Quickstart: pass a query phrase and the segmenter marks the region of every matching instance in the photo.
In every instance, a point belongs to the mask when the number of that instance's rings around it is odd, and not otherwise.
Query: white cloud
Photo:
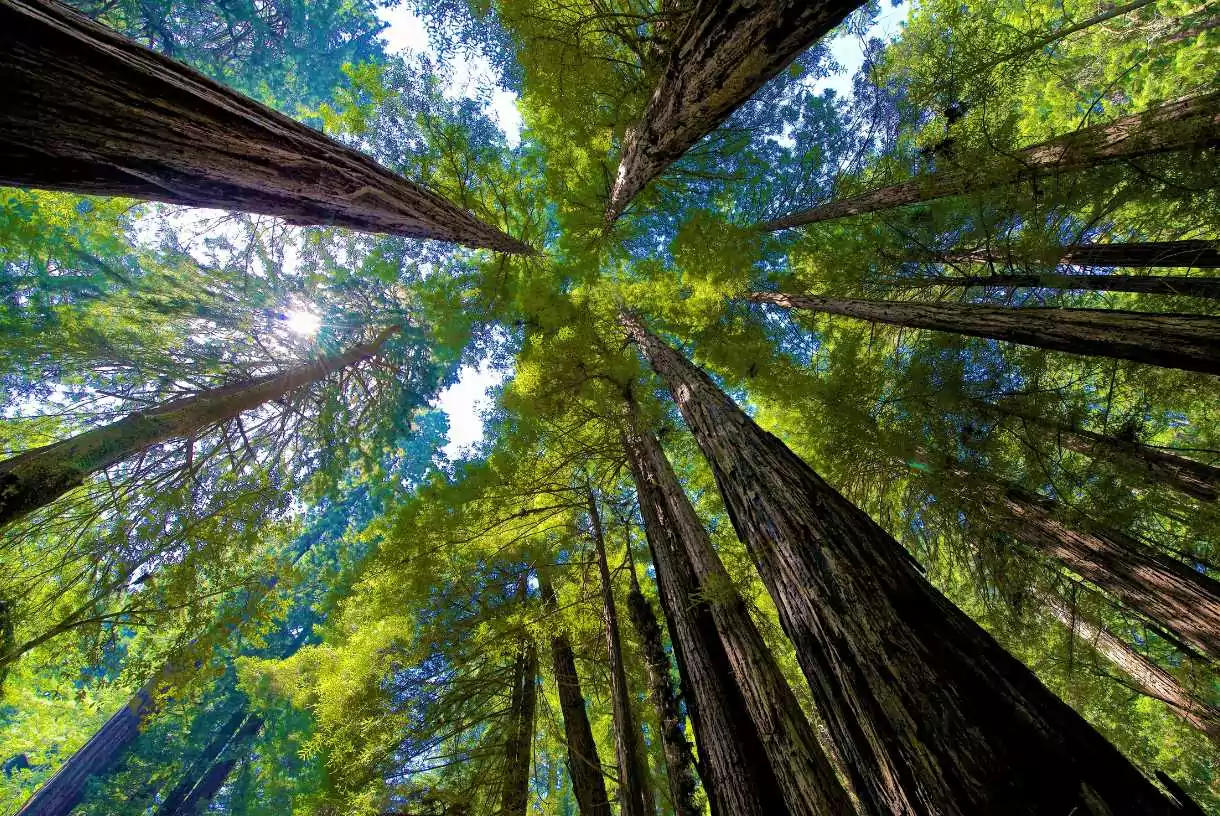
[[[421,53],[435,54],[430,47],[425,22],[414,13],[409,4],[400,3],[392,7],[383,7],[377,10],[378,17],[389,26],[380,33],[389,52],[409,50]]]
[[[456,383],[442,391],[433,405],[446,412],[449,422],[448,443],[440,450],[451,461],[461,458],[465,450],[482,441],[484,437],[483,415],[491,406],[492,401],[488,394],[489,390],[500,385],[508,376],[508,372],[493,368],[486,359],[478,367],[464,366],[459,370],[459,377]]]

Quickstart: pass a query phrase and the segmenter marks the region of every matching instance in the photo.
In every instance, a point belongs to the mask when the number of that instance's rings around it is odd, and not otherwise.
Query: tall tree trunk
[[[1193,314],[1148,313],[1117,310],[994,306],[977,304],[861,300],[766,292],[750,292],[744,297],[750,301],[828,314],[844,315],[872,322],[950,332],[1083,355],[1124,359],[1169,368],[1220,374],[1220,318]]]
[[[242,729],[242,725],[250,718],[244,701],[227,721],[222,723],[200,755],[187,766],[180,781],[162,800],[154,816],[171,816],[178,811],[192,791],[220,755]]]
[[[1220,143],[1220,91],[1171,101],[1109,123],[1081,129],[998,159],[987,167],[952,168],[808,209],[760,225],[760,230],[773,231],[963,194],[1154,154],[1209,147]]]
[[[636,452],[642,472],[665,501],[666,518],[676,541],[681,544],[700,586],[710,588],[713,596],[710,605],[713,619],[744,700],[762,740],[767,759],[773,769],[782,794],[792,814],[852,813],[856,810],[819,743],[813,729],[709,540],[707,532],[677,479],[655,436],[642,432],[637,437]]]
[[[214,388],[146,410],[133,412],[121,420],[21,454],[0,463],[0,527],[17,520],[80,485],[89,476],[167,441],[198,436],[202,431],[318,381],[335,372],[376,356],[389,338],[401,329],[396,326],[384,329],[372,342],[356,345],[345,352],[270,375]]]
[[[1083,615],[1080,610],[1053,593],[1039,593],[1038,597],[1047,608],[1072,634],[1089,644],[1134,681],[1136,687],[1145,694],[1168,704],[1175,715],[1203,733],[1220,748],[1220,710],[1198,699],[1180,684],[1177,679],[1129,646],[1125,641],[1109,631],[1103,626]]]
[[[833,490],[778,439],[762,430],[701,371],[649,332],[639,320],[624,312],[623,326],[667,385],[709,463],[731,519],[767,587],[860,799],[869,813],[958,814],[998,813],[1045,814],[1087,813],[1166,814],[1178,812],[1122,755],[980,628],[925,581],[908,553],[869,517]]]
[[[601,762],[591,729],[572,647],[566,634],[559,632],[551,637],[552,669],[555,677],[563,720],[567,751],[569,775],[581,816],[611,816],[612,812],[605,786]],[[557,609],[555,594],[548,577],[540,573],[540,589],[544,603],[553,611]]]
[[[639,122],[624,136],[619,167],[606,212],[606,223],[612,223],[640,190],[751,97],[754,92],[863,3],[853,0],[839,0],[750,2],[746,0],[696,0],[672,48],[668,62]]]
[[[683,719],[677,692],[672,682],[669,659],[665,653],[660,626],[652,606],[642,593],[632,562],[631,589],[627,598],[629,617],[642,649],[648,671],[650,692],[661,727],[661,738],[666,764],[668,786],[674,816],[701,816],[695,799],[696,787],[691,748],[682,727]]]
[[[1064,447],[1095,459],[1109,462],[1125,470],[1139,474],[1151,482],[1161,484],[1199,500],[1213,502],[1220,499],[1220,468],[1180,456],[1171,452],[1132,441],[1069,426],[1023,411],[978,400],[970,400],[974,405],[987,414],[1011,417],[1034,425],[1051,433],[1056,441]]]
[[[165,803],[158,811],[158,816],[197,816],[204,812],[210,802],[220,790],[240,758],[238,751],[262,729],[263,721],[258,716],[251,714],[246,719],[240,730],[222,747],[222,751],[227,749],[228,757],[213,760],[206,771],[172,809]]]
[[[501,805],[501,816],[526,816],[529,797],[530,769],[535,728],[536,686],[538,663],[536,648],[532,642],[525,642],[518,656],[514,671],[514,685],[511,698],[508,733],[505,749],[505,774]]]
[[[925,259],[951,263],[996,263],[1011,266],[1024,266],[1044,264],[1110,268],[1115,267],[1142,268],[1157,267],[1220,268],[1220,245],[1210,240],[1180,240],[1182,241],[1072,244],[1061,246],[1048,257],[1024,257],[999,249],[986,249],[963,252],[952,251],[932,254]],[[1131,276],[1133,280],[1210,282],[1217,279],[1186,277]],[[1122,281],[1126,276],[1067,275],[1063,276],[1045,276],[1053,280],[1061,278],[1074,282],[1079,278],[1115,277]],[[1159,289],[1118,289],[1112,291],[1128,291],[1162,293]],[[1094,288],[1083,284],[1071,287],[1046,287],[1051,288]],[[1177,293],[1175,289],[1165,293]]]
[[[747,708],[702,589],[669,520],[670,513],[656,483],[643,466],[638,437],[630,432],[623,440],[636,488],[656,575],[660,600],[667,622],[698,751],[698,769],[713,816],[784,816],[789,813],[763,748],[762,739]]]
[[[365,156],[116,33],[53,0],[0,0],[0,85],[8,89],[0,117],[0,184],[125,197],[280,216],[296,224],[319,224],[449,241],[508,252],[529,253],[531,249],[443,198],[384,169]]]
[[[1115,7],[1078,23],[1066,26],[1051,34],[1041,37],[1029,44],[1013,51],[1004,54],[986,64],[981,70],[987,70],[1012,59],[1030,55],[1038,52],[1046,46],[1065,38],[1070,35],[1151,4],[1155,0],[1136,0],[1121,6]]]
[[[622,816],[653,816],[654,805],[643,755],[640,731],[635,722],[623,659],[617,611],[607,559],[603,532],[595,494],[590,487],[587,496],[587,504],[601,583],[614,726],[615,743],[620,777],[619,797]]]
[[[1069,275],[1024,273],[1004,273],[992,275],[966,275],[901,278],[893,281],[893,285],[902,288],[952,287],[957,288],[1032,288],[1068,291],[1096,291],[1187,296],[1210,299],[1220,299],[1220,278],[1176,276],[1151,276],[1096,274]]]

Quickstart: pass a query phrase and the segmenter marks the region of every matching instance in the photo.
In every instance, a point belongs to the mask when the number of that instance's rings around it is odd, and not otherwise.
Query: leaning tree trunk
[[[791,814],[852,813],[855,809],[819,742],[812,727],[719,558],[695,510],[678,481],[657,439],[649,433],[638,433],[636,449],[640,467],[665,502],[664,510],[675,540],[682,545],[700,586],[716,588],[709,607],[736,679]]]
[[[567,635],[559,632],[551,637],[552,667],[556,682],[563,721],[567,752],[569,776],[581,816],[611,816],[612,812],[605,786],[601,762],[591,729],[579,677],[576,670],[574,653]],[[553,612],[557,607],[554,591],[547,577],[540,574],[540,590],[544,602]]]
[[[760,230],[773,231],[963,194],[1154,154],[1209,147],[1220,143],[1220,91],[1171,101],[1109,123],[1079,130],[1000,158],[988,166],[944,170],[788,215],[760,225]]]
[[[760,572],[861,801],[871,813],[954,814],[1003,813],[1043,814],[1098,813],[1106,806],[1111,816],[1174,813],[1178,810],[1113,747],[987,634],[925,581],[910,555],[869,517],[833,490],[778,439],[762,430],[701,371],[651,333],[634,316],[622,314],[623,326],[667,385],[709,463],[732,522]]]
[[[697,0],[685,18],[685,24],[676,38],[666,66],[639,122],[625,134],[619,167],[606,212],[606,223],[612,223],[640,190],[751,97],[754,92],[863,3],[858,0],[770,0],[761,3],[744,0]]]
[[[184,771],[182,779],[161,801],[155,816],[171,816],[178,811],[202,777],[241,730],[243,723],[250,719],[243,701],[227,721],[222,723],[200,755],[193,760]]]
[[[1032,264],[1068,265],[1081,267],[1178,268],[1220,268],[1220,244],[1210,240],[1182,240],[1180,241],[1096,243],[1063,245],[1052,251],[1051,256],[1024,257],[999,249],[986,249],[963,252],[952,251],[932,254],[928,259],[950,263],[998,263],[1010,266],[1026,266]],[[1186,277],[1170,278],[1132,276],[1134,280],[1176,280],[1208,282],[1216,279]],[[1105,276],[1054,276],[1074,281],[1078,278],[1106,277]],[[1121,289],[1114,291],[1162,292],[1154,289]],[[1083,285],[1075,288],[1091,288]]]
[[[1072,634],[1090,645],[1132,679],[1135,685],[1142,693],[1166,703],[1176,716],[1203,733],[1220,748],[1220,710],[1200,700],[1183,687],[1176,678],[1130,647],[1125,641],[1109,631],[1105,627],[1083,615],[1080,610],[1053,593],[1039,593],[1038,597],[1047,608]]]
[[[631,589],[627,598],[629,617],[641,646],[648,672],[650,692],[661,728],[661,738],[666,764],[668,786],[674,816],[701,816],[696,800],[696,786],[691,749],[682,726],[683,720],[679,699],[670,674],[670,663],[664,649],[660,626],[652,606],[641,591],[632,561],[631,570]]]
[[[245,718],[244,725],[221,746],[220,752],[227,750],[228,756],[223,759],[213,758],[205,773],[194,782],[184,793],[179,801],[172,803],[167,799],[158,810],[156,816],[196,816],[205,812],[208,805],[222,787],[240,758],[237,752],[262,729],[263,721],[258,716],[251,714]]]
[[[590,487],[587,496],[587,505],[600,577],[610,680],[615,743],[620,778],[619,799],[622,816],[652,816],[654,806],[641,744],[640,731],[636,725],[624,666],[617,611],[606,554],[604,538],[595,495]]]
[[[505,751],[505,770],[500,813],[504,816],[525,816],[528,807],[530,770],[535,723],[536,695],[536,683],[538,664],[536,648],[531,641],[523,644],[514,669],[514,684],[508,716],[509,720]]]
[[[900,278],[886,283],[901,288],[951,287],[956,288],[1032,288],[1068,291],[1096,291],[1187,296],[1210,299],[1220,299],[1220,278],[1176,276],[1159,276],[1092,274],[1069,275],[1022,273],[1002,273],[993,275],[964,275]]]
[[[357,345],[342,354],[323,358],[282,372],[211,389],[143,411],[135,411],[119,421],[80,434],[63,441],[28,451],[0,463],[0,526],[6,525],[49,503],[70,490],[83,484],[87,477],[167,441],[195,437],[207,429],[320,380],[330,374],[376,356],[386,342],[400,327],[385,328],[374,341]]]
[[[437,239],[521,254],[532,250],[429,190],[393,174],[361,154],[166,57],[142,47],[53,0],[0,0],[0,86],[6,88],[5,104],[0,109],[0,184],[125,197],[278,216],[298,224],[336,225],[358,230]]]
[[[1083,355],[1124,359],[1169,368],[1220,374],[1220,318],[1204,315],[1136,312],[1119,310],[992,306],[979,304],[860,300],[768,292],[748,292],[746,300],[821,313],[842,315],[879,323],[949,332]]]
[[[984,413],[1006,416],[1030,423],[1049,433],[1060,444],[1068,449],[1095,459],[1109,462],[1125,471],[1138,474],[1153,483],[1158,483],[1201,501],[1215,502],[1220,498],[1220,468],[1180,456],[1171,452],[1132,441],[1069,426],[1026,412],[977,400],[970,401]]]
[[[629,434],[623,442],[635,484],[657,579],[658,593],[669,629],[687,708],[698,748],[698,768],[712,816],[784,816],[789,813],[762,745],[762,740],[743,699],[702,589],[669,521],[669,512],[657,485],[644,468],[637,438]]]

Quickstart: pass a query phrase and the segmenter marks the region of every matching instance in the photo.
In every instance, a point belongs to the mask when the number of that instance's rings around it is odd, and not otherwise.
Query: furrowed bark
[[[682,725],[683,721],[678,695],[671,678],[669,660],[664,650],[660,625],[652,606],[641,592],[633,561],[631,567],[631,589],[627,598],[629,617],[641,646],[648,672],[650,692],[660,722],[662,745],[666,763],[667,779],[673,814],[677,816],[701,816],[695,798],[696,785],[692,759],[692,747],[686,738]]]
[[[0,113],[0,184],[142,199],[279,216],[292,223],[342,226],[357,230],[435,239],[515,253],[532,253],[528,247],[429,190],[392,173],[361,154],[166,57],[142,47],[53,0],[0,0],[0,85],[8,90]]]
[[[567,747],[568,768],[573,790],[581,816],[611,816],[612,812],[605,786],[600,757],[592,734],[579,677],[576,670],[574,653],[567,635],[560,632],[551,638],[552,667],[558,691]],[[544,603],[553,611],[556,607],[555,594],[548,578],[540,574],[540,590]]]
[[[1038,597],[1053,616],[1059,620],[1074,636],[1086,642],[1128,676],[1139,690],[1149,696],[1167,703],[1175,715],[1203,733],[1216,745],[1220,747],[1220,710],[1198,699],[1179,683],[1176,678],[1136,651],[1122,639],[1086,616],[1076,607],[1053,593],[1039,593]]]
[[[881,211],[916,203],[1043,178],[1052,175],[1160,153],[1211,147],[1220,144],[1220,91],[1171,101],[1109,123],[1078,130],[999,158],[987,167],[952,168],[825,204],[761,224],[759,230],[773,231],[860,214]]]
[[[855,808],[837,777],[808,720],[718,556],[702,524],[654,436],[646,433],[638,434],[636,446],[642,470],[663,497],[674,537],[682,546],[700,586],[712,589],[711,613],[745,703],[756,726],[790,813],[799,814],[853,813]]]
[[[995,306],[963,303],[937,303],[849,299],[767,292],[751,292],[744,296],[749,301],[821,313],[842,315],[878,323],[949,332],[1076,354],[1130,360],[1156,366],[1220,375],[1220,318],[1205,315],[1137,312],[1117,310]]]
[[[500,811],[504,816],[525,816],[528,807],[530,770],[535,723],[536,697],[536,682],[538,663],[536,648],[532,642],[524,643],[516,662],[514,673],[514,686],[511,697],[508,733],[505,749],[505,772]]]
[[[207,806],[220,790],[241,757],[236,752],[262,729],[263,721],[257,716],[252,714],[246,717],[243,725],[220,750],[228,749],[229,756],[223,759],[214,760],[181,801],[172,809],[163,804],[156,816],[195,816],[206,811]]]
[[[613,223],[640,190],[728,117],[755,92],[862,3],[855,0],[818,0],[814,2],[779,0],[752,3],[747,0],[698,0],[686,17],[686,23],[677,36],[667,64],[639,122],[625,135],[617,176],[611,192],[605,218],[607,224]]]
[[[655,809],[643,756],[640,731],[635,722],[623,659],[618,616],[605,549],[604,537],[595,495],[590,487],[587,496],[587,505],[600,575],[609,670],[611,682],[611,698],[614,721],[614,734],[620,781],[619,791],[620,811],[623,816],[651,816]]]
[[[357,345],[342,354],[324,358],[278,373],[211,389],[143,411],[137,411],[116,422],[0,462],[0,526],[6,525],[49,503],[70,490],[83,484],[87,477],[164,442],[197,436],[200,432],[320,380],[330,374],[376,356],[387,340],[401,329],[395,326],[383,330],[373,342]]]
[[[951,814],[1037,814],[1096,813],[1102,802],[1112,816],[1178,813],[1177,809],[1113,747],[987,634],[925,581],[909,554],[869,517],[833,490],[778,439],[762,430],[701,371],[652,334],[632,315],[623,313],[622,325],[667,385],[711,467],[732,521],[765,582],[859,798],[870,813]]]
[[[656,482],[643,467],[636,434],[628,433],[623,442],[636,487],[657,580],[660,601],[666,619],[698,751],[698,770],[713,816],[782,816],[789,813],[762,745],[762,740],[744,701],[718,633],[707,601],[701,595],[701,587],[669,520],[670,512]]]

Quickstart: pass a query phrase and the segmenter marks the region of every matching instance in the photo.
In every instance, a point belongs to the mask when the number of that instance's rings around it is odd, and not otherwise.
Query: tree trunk
[[[1045,47],[1070,35],[1151,4],[1155,0],[1137,0],[1133,2],[1119,6],[1075,24],[1069,25],[1049,35],[1044,36],[1023,47],[1007,53],[985,65],[980,71],[987,70],[1012,59],[1030,55],[1036,53]]]
[[[0,117],[0,184],[142,199],[279,216],[295,224],[318,224],[448,241],[524,254],[532,250],[443,198],[384,169],[365,156],[116,33],[53,0],[0,0],[0,85],[8,89]]]
[[[571,644],[566,634],[560,632],[551,638],[552,665],[558,691],[567,748],[569,776],[581,816],[611,816],[612,812],[605,786],[601,762],[589,721]],[[540,591],[544,602],[553,612],[557,607],[554,591],[547,576],[539,575]]]
[[[619,795],[621,816],[653,816],[654,807],[647,770],[642,753],[641,736],[635,722],[623,659],[618,618],[606,553],[603,533],[595,495],[590,487],[587,496],[588,510],[601,582],[609,670],[610,674],[615,743],[620,777]]]
[[[754,291],[744,297],[750,301],[822,313],[842,315],[879,323],[950,332],[1082,355],[1124,359],[1164,367],[1220,375],[1220,318],[1204,315],[1137,312],[1118,310],[994,306],[975,304],[861,300]]]
[[[673,536],[690,562],[696,581],[711,594],[710,610],[735,678],[762,741],[765,754],[775,774],[781,792],[791,814],[833,814],[854,812],[855,808],[836,775],[809,722],[710,541],[706,531],[654,436],[643,432],[637,436],[636,451],[643,474],[654,486],[665,504],[666,518]]]
[[[386,342],[400,327],[385,328],[374,341],[357,345],[343,353],[266,376],[211,389],[143,411],[137,411],[112,424],[89,430],[63,441],[31,450],[0,463],[0,527],[17,520],[82,484],[87,477],[163,442],[197,436],[204,430],[320,380],[330,374],[376,356]]]
[[[530,768],[535,727],[536,683],[538,664],[536,648],[532,642],[526,642],[518,656],[514,672],[514,685],[510,704],[508,734],[505,750],[505,773],[501,807],[501,816],[526,816],[529,797]]]
[[[243,744],[254,737],[263,726],[263,721],[255,715],[249,715],[242,727],[223,748],[229,748],[229,756],[221,760],[214,761],[176,808],[171,809],[164,805],[157,813],[166,816],[198,816],[205,811],[208,805],[222,787],[240,758],[237,752]]]
[[[1176,809],[1122,755],[980,628],[925,581],[908,553],[869,517],[837,493],[775,437],[762,430],[701,371],[649,332],[639,320],[624,312],[622,324],[666,384],[710,465],[733,525],[761,574],[866,812],[882,814],[1037,814],[1098,813],[1102,802],[1111,815],[1176,813]]]
[[[1079,609],[1051,593],[1039,593],[1038,597],[1055,617],[1075,636],[1085,641],[1132,679],[1139,690],[1146,695],[1167,703],[1175,715],[1203,733],[1216,745],[1220,747],[1220,710],[1198,699],[1183,687],[1176,678],[1131,648],[1126,642],[1095,622],[1082,615]]]
[[[683,730],[683,719],[678,696],[670,675],[670,663],[664,649],[660,626],[652,606],[641,592],[633,563],[631,577],[632,581],[628,601],[629,616],[641,645],[648,672],[650,691],[661,727],[661,738],[666,764],[668,787],[674,816],[701,816],[695,797],[696,784],[692,762],[692,749]]]
[[[1176,276],[1150,276],[1095,274],[1068,275],[1050,274],[1005,273],[992,275],[962,276],[941,276],[897,279],[893,285],[904,288],[952,287],[957,288],[1032,288],[1068,291],[1096,291],[1187,296],[1210,299],[1220,299],[1220,278]]]
[[[682,685],[682,692],[690,718],[698,751],[698,768],[712,816],[785,816],[789,813],[762,745],[762,740],[743,699],[715,625],[708,602],[670,522],[666,503],[655,481],[645,470],[637,436],[630,434],[623,441],[635,484],[657,579],[658,593],[668,626]]]
[[[1028,413],[978,400],[970,401],[984,413],[1012,417],[1035,425],[1050,432],[1058,443],[1068,449],[1095,459],[1109,462],[1122,469],[1139,474],[1151,482],[1158,483],[1201,501],[1215,502],[1220,498],[1220,468],[1180,456],[1171,452],[1128,440],[1071,427]]]
[[[639,191],[702,138],[716,128],[765,83],[863,3],[853,0],[841,0],[749,2],[745,0],[696,0],[675,41],[666,66],[639,122],[624,136],[619,167],[606,212],[606,223],[613,223]]]
[[[243,702],[229,719],[221,725],[201,754],[192,761],[184,771],[182,779],[165,797],[158,808],[155,816],[173,816],[183,805],[192,791],[224,750],[235,738],[248,718],[246,707]]]
[[[926,259],[949,263],[995,263],[1016,267],[1042,264],[1053,260],[1054,265],[1069,265],[1081,267],[1125,268],[1220,268],[1220,245],[1211,240],[1181,240],[1183,241],[1073,244],[1060,247],[1049,257],[1025,258],[1000,249],[935,253]],[[1145,288],[1111,289],[1104,285],[1090,286],[1087,280],[1112,277],[1122,281],[1128,276],[1068,275],[1052,276],[1023,276],[1036,279],[1065,280],[1071,282],[1073,286],[1053,286],[1049,284],[1014,284],[1045,286],[1049,288],[1072,288],[1176,294],[1188,294],[1169,287],[1153,288],[1156,281],[1181,281],[1201,283],[1216,282],[1215,278],[1141,276],[1129,276],[1136,281],[1149,281]],[[1077,279],[1085,279],[1077,285]]]
[[[1220,91],[1171,101],[1109,123],[1082,129],[1016,152],[1012,156],[999,158],[987,167],[952,168],[808,209],[760,225],[760,230],[773,231],[963,194],[1154,154],[1209,147],[1220,143]]]

